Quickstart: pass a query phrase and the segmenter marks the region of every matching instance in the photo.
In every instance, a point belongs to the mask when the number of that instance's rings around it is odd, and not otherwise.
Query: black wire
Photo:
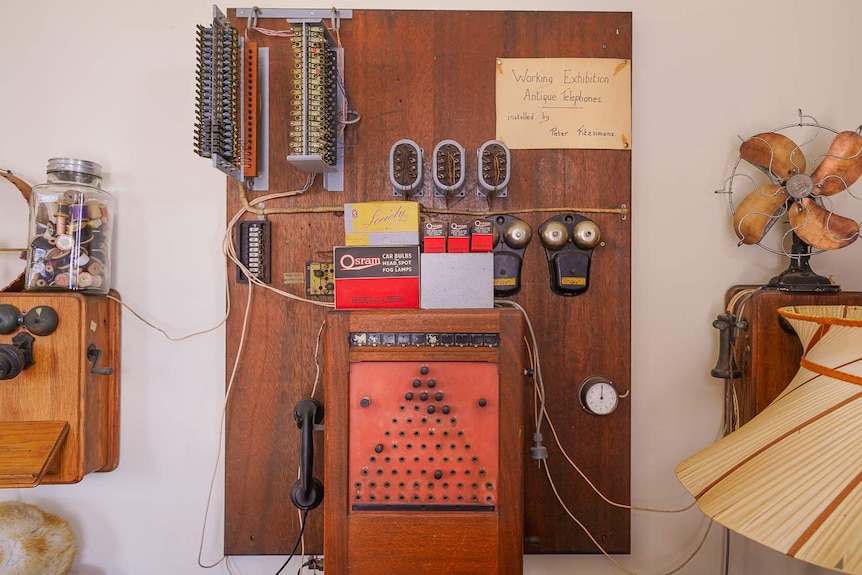
[[[731,543],[730,538],[730,530],[727,528],[725,528],[724,538],[724,542],[723,575],[728,575],[729,571],[730,555],[730,547]]]
[[[274,575],[279,575],[282,571],[287,565],[293,557],[302,540],[302,539],[306,525],[308,510],[303,510],[301,521],[301,526],[300,531],[295,544],[290,554],[284,563]]]

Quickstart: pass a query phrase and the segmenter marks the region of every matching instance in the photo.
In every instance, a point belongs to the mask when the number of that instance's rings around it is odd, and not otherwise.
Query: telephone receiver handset
[[[323,407],[316,399],[306,398],[299,401],[294,410],[294,418],[301,431],[300,450],[300,477],[292,486],[290,492],[290,498],[294,506],[302,510],[310,510],[319,506],[323,499],[323,484],[313,476],[313,436],[314,426],[320,424],[323,419]]]

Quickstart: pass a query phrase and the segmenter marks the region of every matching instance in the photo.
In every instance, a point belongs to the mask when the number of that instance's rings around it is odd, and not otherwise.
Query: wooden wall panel
[[[592,150],[513,150],[509,197],[486,200],[475,196],[476,149],[495,136],[495,57],[631,57],[631,13],[360,11],[342,22],[340,35],[345,51],[345,78],[353,107],[363,119],[348,134],[345,155],[345,192],[325,192],[319,181],[303,195],[270,203],[267,207],[309,208],[333,205],[331,213],[271,215],[274,251],[272,285],[301,296],[305,286],[283,284],[284,273],[304,271],[305,262],[330,260],[332,247],[343,242],[342,214],[334,212],[342,203],[392,199],[388,173],[388,150],[397,139],[412,138],[424,149],[428,161],[437,142],[452,138],[466,148],[468,197],[446,201],[429,193],[419,199],[426,219],[469,221],[471,216],[433,214],[442,209],[503,213],[540,208],[561,208],[544,212],[516,214],[537,230],[542,221],[563,211],[574,211],[593,219],[601,228],[604,244],[593,254],[589,291],[571,299],[550,292],[546,257],[536,236],[526,250],[521,293],[513,298],[527,309],[537,333],[550,414],[566,451],[609,498],[626,504],[630,497],[630,415],[628,398],[610,417],[598,418],[580,410],[576,388],[584,378],[597,373],[610,377],[622,392],[630,391],[630,278],[631,216],[619,214],[620,207],[631,208],[631,151]],[[296,477],[299,435],[291,413],[297,401],[311,393],[315,370],[313,350],[326,310],[255,288],[246,343],[227,413],[225,554],[287,554],[298,533],[297,515],[287,494]],[[525,553],[592,553],[597,551],[557,503],[542,470],[529,459],[525,467]],[[629,512],[606,506],[570,468],[560,454],[546,425],[543,429],[551,473],[566,504],[611,553],[629,552]],[[306,177],[283,161],[287,149],[289,42],[250,32],[250,38],[271,49],[270,191],[249,193],[251,197],[300,187]],[[229,374],[240,337],[247,287],[236,283],[231,269],[228,277],[233,307],[227,330],[227,370]],[[305,549],[322,552],[322,512],[310,512]],[[230,217],[241,207],[239,184],[227,181],[227,210]],[[532,400],[523,414],[528,431],[532,426]],[[266,28],[285,28],[283,23],[268,19],[259,21]],[[243,33],[245,19],[228,14]],[[327,418],[324,425],[340,425]]]

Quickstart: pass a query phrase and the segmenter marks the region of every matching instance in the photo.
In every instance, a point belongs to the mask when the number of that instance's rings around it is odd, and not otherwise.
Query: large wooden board
[[[319,181],[303,195],[267,206],[305,207],[338,206],[346,202],[392,200],[388,171],[389,148],[399,139],[411,138],[424,148],[427,160],[438,141],[454,138],[467,150],[467,197],[450,201],[427,194],[418,200],[427,211],[445,208],[485,213],[551,208],[548,212],[517,213],[536,230],[548,218],[569,209],[593,219],[601,228],[603,244],[594,251],[588,292],[568,299],[551,293],[545,253],[536,236],[526,250],[520,294],[513,298],[527,309],[536,332],[551,419],[568,454],[608,497],[625,504],[630,498],[630,413],[628,397],[612,415],[602,418],[584,413],[577,399],[578,384],[593,373],[609,377],[623,393],[630,391],[630,278],[631,216],[620,215],[619,208],[631,209],[631,150],[513,150],[508,197],[488,200],[475,195],[476,149],[495,137],[494,58],[631,57],[631,13],[360,11],[341,23],[346,82],[353,106],[363,117],[346,139],[344,193],[324,192]],[[225,554],[286,554],[292,547],[300,526],[287,494],[297,472],[299,435],[291,413],[298,400],[311,394],[315,374],[314,351],[325,310],[255,289],[245,349],[227,412]],[[305,286],[283,284],[284,273],[304,271],[306,261],[331,259],[331,248],[344,240],[341,213],[270,215],[274,249],[272,285],[302,295]],[[594,553],[596,549],[556,501],[543,470],[528,459],[525,468],[525,553]],[[603,503],[564,461],[546,424],[543,430],[551,474],[565,503],[611,553],[629,552],[629,513]],[[270,193],[298,188],[306,177],[286,163],[290,59],[288,40],[250,33],[250,38],[271,49]],[[246,287],[236,284],[231,270],[228,283],[234,304],[227,330],[227,370],[229,374],[241,334]],[[309,552],[322,552],[322,512],[310,512],[305,547]],[[229,180],[227,210],[232,216],[240,206],[240,186]],[[529,397],[524,416],[527,435],[521,449],[532,447],[533,403]],[[435,219],[469,221],[471,215],[441,215]],[[285,24],[269,19],[258,22],[268,28],[284,28]],[[243,32],[246,20],[228,14]],[[347,424],[325,418],[326,426]]]

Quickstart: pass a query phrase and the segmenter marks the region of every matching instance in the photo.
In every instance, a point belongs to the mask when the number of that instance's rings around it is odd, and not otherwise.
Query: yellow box
[[[382,202],[365,202],[344,204],[345,232],[345,245],[349,246],[370,245],[419,245],[419,203],[411,201],[384,201]]]

